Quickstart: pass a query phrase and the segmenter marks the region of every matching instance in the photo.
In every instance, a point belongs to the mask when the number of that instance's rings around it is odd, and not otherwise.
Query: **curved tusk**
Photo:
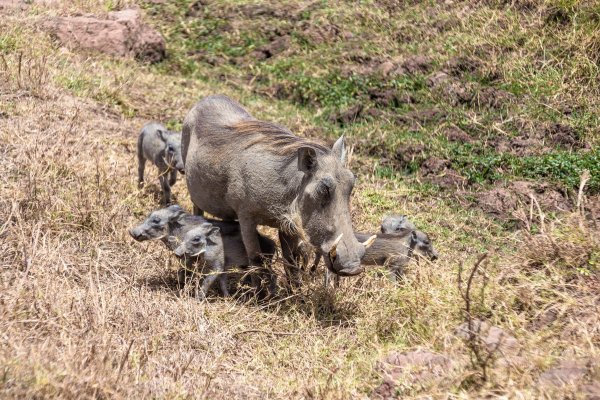
[[[201,255],[199,254],[203,254],[206,250],[207,249],[203,249],[199,251],[198,252],[191,255],[191,257],[195,257]]]
[[[365,250],[369,248],[375,241],[377,239],[377,235],[372,235],[371,237],[366,240],[366,241],[362,243],[365,248]]]
[[[337,246],[343,237],[343,233],[337,237],[332,246],[330,251],[329,252],[330,257],[333,259],[335,259],[337,255],[337,250],[336,252]]]

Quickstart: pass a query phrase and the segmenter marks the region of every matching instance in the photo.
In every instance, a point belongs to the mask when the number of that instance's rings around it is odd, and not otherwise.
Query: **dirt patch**
[[[453,363],[447,356],[420,349],[414,351],[398,353],[399,352],[392,352],[379,363],[376,368],[383,377],[383,383],[375,389],[371,395],[372,399],[396,399],[402,386],[417,384],[425,386],[429,383],[440,382],[449,375],[449,371],[453,368]]]
[[[250,56],[256,60],[264,60],[275,56],[283,52],[290,47],[290,43],[291,41],[289,36],[282,36],[278,37],[269,43],[259,48],[251,53]]]
[[[572,203],[557,190],[547,183],[538,183],[523,181],[515,181],[510,183],[507,187],[502,187],[496,188],[482,192],[476,194],[476,205],[487,213],[503,220],[512,220],[521,221],[523,217],[522,212],[523,209],[529,209],[531,202],[531,196],[535,197],[544,212],[553,211],[564,212],[572,210]]]
[[[482,87],[478,84],[474,82],[464,82],[458,78],[443,71],[439,71],[428,77],[427,82],[433,93],[447,102],[453,105],[466,104],[481,108],[485,107],[497,109],[502,107],[513,99],[515,96],[503,90],[492,87]]]
[[[447,102],[453,105],[468,103],[473,99],[473,89],[468,85],[444,72],[438,72],[428,77],[427,82],[428,86],[431,88],[433,93],[442,98]]]
[[[419,172],[425,181],[438,185],[443,188],[457,188],[464,187],[468,180],[462,176],[455,170],[451,166],[451,161],[432,156],[422,162]]]
[[[582,144],[578,134],[576,130],[571,126],[559,123],[550,123],[543,128],[543,136],[549,140],[552,144],[559,145],[572,149],[577,148],[581,148]]]
[[[430,109],[425,109],[413,111],[396,117],[395,122],[400,125],[410,125],[413,130],[418,130],[420,125],[428,124],[430,123],[442,121],[446,118],[446,112],[438,108],[428,108]]]
[[[307,22],[300,24],[301,34],[310,44],[317,45],[328,43],[332,43],[341,38],[349,39],[353,37],[352,33],[346,31],[342,32],[341,28],[337,25],[333,24],[315,25]]]
[[[393,158],[399,167],[403,168],[407,168],[413,162],[422,160],[425,156],[425,145],[419,143],[415,144],[409,144],[403,145],[397,148]]]
[[[553,150],[558,146],[572,150],[583,148],[587,145],[580,138],[578,132],[572,127],[568,125],[559,123],[543,123],[536,121],[518,119],[512,123],[512,128],[519,132],[518,136],[510,137],[498,135],[488,140],[487,144],[492,147],[498,152],[504,153],[508,153],[519,156],[543,154]]]
[[[481,61],[475,58],[468,56],[457,56],[447,61],[446,66],[446,71],[450,74],[457,77],[463,76],[465,74],[473,74],[479,71],[482,66]]]
[[[559,386],[570,385],[574,384],[583,380],[588,372],[588,371],[591,366],[591,360],[582,359],[584,360],[563,360],[555,367],[548,370],[541,375],[540,374],[539,383],[543,385]]]
[[[486,87],[479,90],[475,90],[474,96],[472,97],[471,102],[474,105],[481,107],[487,107],[497,109],[502,107],[509,102],[514,99],[514,95],[501,89],[497,89],[492,87]]]
[[[448,141],[452,142],[463,143],[472,143],[473,139],[471,136],[461,129],[455,126],[449,126],[443,129],[442,135],[446,137]]]
[[[412,104],[416,103],[416,99],[411,94],[404,92],[399,91],[396,89],[384,89],[374,88],[369,91],[369,97],[376,105],[380,107],[391,108],[395,108],[405,104]]]
[[[329,117],[329,121],[333,123],[337,123],[343,126],[351,124],[358,120],[363,116],[363,112],[364,108],[362,104],[357,104],[345,110],[337,112],[332,113]]]
[[[540,330],[548,327],[556,321],[558,317],[558,311],[554,309],[549,309],[542,312],[535,317],[528,325],[528,330],[536,332]]]
[[[381,62],[375,66],[375,70],[384,77],[390,77],[392,78],[404,75],[428,74],[433,68],[433,62],[431,58],[421,55],[417,55],[410,57],[401,59],[399,58],[395,58]]]

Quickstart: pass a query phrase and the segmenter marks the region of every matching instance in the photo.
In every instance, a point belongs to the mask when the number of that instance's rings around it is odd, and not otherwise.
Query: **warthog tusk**
[[[337,250],[336,252],[337,246],[343,237],[343,233],[337,237],[332,246],[330,252],[329,250],[329,254],[332,260],[336,258],[337,254]]]
[[[365,248],[365,250],[369,248],[375,241],[377,239],[377,235],[373,235],[364,242],[362,243]]]
[[[199,251],[198,252],[191,255],[191,257],[195,257],[198,256],[206,251],[206,249],[203,249]]]

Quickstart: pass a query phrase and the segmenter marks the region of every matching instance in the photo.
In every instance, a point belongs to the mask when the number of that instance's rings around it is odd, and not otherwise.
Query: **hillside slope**
[[[478,398],[497,395],[513,398],[593,398],[600,390],[599,350],[600,340],[599,116],[600,6],[594,1],[375,1],[355,2],[141,1],[36,2],[0,10],[0,386],[1,397],[120,398]],[[264,304],[238,296],[227,300],[214,295],[206,303],[177,292],[176,261],[161,245],[134,242],[126,231],[160,204],[156,172],[150,167],[147,187],[137,189],[135,139],[147,120],[158,120],[177,130],[185,114],[200,97],[222,92],[240,101],[257,117],[286,125],[300,135],[330,144],[343,133],[354,148],[351,167],[359,178],[352,201],[355,230],[376,231],[385,213],[404,213],[432,237],[441,258],[435,262],[412,262],[399,285],[388,281],[375,268],[335,289],[322,287],[322,270],[299,290]],[[166,39],[168,57],[157,65],[65,48],[42,27],[46,19],[88,12],[98,16],[136,5]],[[474,319],[487,321],[480,338],[461,334],[460,325],[468,321],[466,306]],[[191,210],[184,182],[174,185],[176,201]],[[487,256],[473,276],[469,297],[465,295],[468,274],[484,252]]]

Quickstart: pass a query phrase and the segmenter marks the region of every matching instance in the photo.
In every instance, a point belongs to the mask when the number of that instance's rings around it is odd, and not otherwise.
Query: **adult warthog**
[[[244,245],[252,265],[259,265],[261,252],[256,229],[258,224],[278,228],[283,257],[290,264],[294,264],[300,240],[307,241],[323,255],[329,270],[343,276],[353,276],[363,271],[360,262],[366,248],[354,236],[349,209],[349,201],[355,179],[351,171],[344,167],[345,151],[343,137],[339,138],[331,149],[292,134],[288,129],[272,123],[255,119],[237,102],[223,95],[211,95],[198,102],[186,116],[183,127],[182,150],[189,192],[198,212],[206,211],[223,219],[239,219]]]

